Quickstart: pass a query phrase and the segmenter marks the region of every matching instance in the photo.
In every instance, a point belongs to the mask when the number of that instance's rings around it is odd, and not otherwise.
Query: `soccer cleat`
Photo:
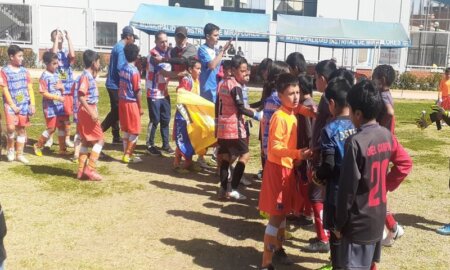
[[[73,142],[70,140],[66,140],[65,142],[66,146],[70,148],[74,148],[74,142]]]
[[[229,197],[236,200],[244,200],[248,198],[244,195],[243,195],[236,190],[233,190],[227,194],[228,196]]]
[[[44,145],[44,147],[48,148],[52,148],[51,147],[53,144],[53,138],[51,135],[49,139],[48,137],[48,139]]]
[[[161,151],[160,151],[153,146],[149,146],[147,149],[147,152],[152,156],[160,156],[162,155]]]
[[[15,151],[13,149],[9,149],[7,152],[7,160],[10,162],[14,161],[15,157]]]
[[[437,233],[443,235],[450,235],[450,223],[448,224],[447,224],[440,228],[436,230]]]
[[[244,185],[245,186],[249,186],[253,183],[244,176],[242,176],[240,183]]]
[[[100,181],[102,180],[102,176],[94,170],[89,168],[90,167],[86,167],[84,171],[84,175],[87,177],[89,181]]]
[[[219,189],[217,193],[218,199],[227,199],[230,198],[226,195],[228,195],[226,190],[225,190],[221,187],[219,187]]]
[[[18,161],[24,164],[28,164],[29,162],[29,161],[27,158],[26,159],[24,155],[18,155],[16,159]]]
[[[122,144],[123,142],[122,138],[118,137],[114,137],[112,141],[112,144]]]
[[[284,249],[285,248],[280,248],[273,253],[272,262],[275,264],[288,265],[292,265],[293,263],[293,262],[287,255]]]
[[[35,155],[41,157],[43,156],[42,149],[37,146],[37,143],[35,143],[34,145],[33,143],[33,147]]]
[[[268,265],[264,267],[261,267],[260,270],[275,270],[274,266],[271,264]]]
[[[303,251],[311,253],[326,253],[330,251],[330,247],[328,242],[319,241],[311,243],[307,246],[302,247]]]
[[[396,227],[396,231],[392,232],[393,231],[388,231],[386,237],[382,239],[381,244],[386,247],[390,247],[394,244],[395,240],[399,239],[400,237],[404,235],[404,229],[398,223]]]
[[[332,265],[326,265],[324,266],[323,266],[317,270],[333,270],[333,269]]]
[[[396,240],[400,238],[404,235],[404,230],[402,226],[398,224],[397,225],[397,229],[394,233],[394,240]]]
[[[265,212],[261,211],[259,212],[260,216],[261,217],[265,219],[269,219],[270,215]]]
[[[197,162],[201,168],[202,168],[206,169],[211,168],[207,163],[204,158],[200,158],[200,156],[197,160]]]

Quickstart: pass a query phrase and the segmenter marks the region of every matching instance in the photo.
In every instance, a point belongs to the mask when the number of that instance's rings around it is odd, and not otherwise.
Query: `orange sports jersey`
[[[446,80],[445,78],[441,80],[439,86],[439,90],[441,94],[441,98],[444,98],[448,96],[449,92],[450,84],[450,80]]]
[[[295,159],[301,159],[300,150],[297,149],[297,119],[294,112],[283,106],[273,114],[270,122],[268,146],[268,160],[287,168],[293,168]]]

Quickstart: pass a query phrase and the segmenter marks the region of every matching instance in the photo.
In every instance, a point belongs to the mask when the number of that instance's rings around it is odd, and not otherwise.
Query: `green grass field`
[[[25,166],[17,163],[0,162],[2,170],[0,181],[0,199],[6,215],[8,230],[5,242],[8,255],[6,269],[254,269],[260,264],[263,233],[266,221],[260,218],[256,207],[260,182],[255,180],[253,185],[242,191],[250,198],[242,203],[216,201],[216,194],[218,180],[213,170],[195,174],[179,175],[172,171],[170,158],[144,156],[144,164],[127,165],[121,163],[121,146],[108,145],[112,138],[110,131],[106,133],[105,153],[112,158],[99,162],[99,169],[106,179],[97,183],[75,181],[76,165],[68,159],[57,156],[57,145],[40,158],[33,155],[31,145],[45,128],[39,93],[35,84],[38,110],[28,131],[29,141],[26,151],[31,165]],[[436,234],[435,229],[450,221],[449,170],[450,142],[450,127],[444,126],[440,132],[433,126],[421,132],[415,125],[414,120],[423,109],[429,108],[431,101],[396,100],[397,133],[400,141],[407,149],[414,161],[413,171],[398,190],[389,195],[389,206],[396,215],[397,220],[405,227],[405,235],[391,248],[384,248],[379,269],[450,269],[450,238]],[[290,267],[281,267],[276,269],[316,269],[328,262],[328,256],[324,254],[307,254],[300,251],[299,247],[307,244],[307,239],[314,236],[314,231],[295,228],[291,226],[290,230],[295,237],[286,243],[287,252],[297,264]],[[246,170],[249,180],[259,169],[259,143],[256,136],[258,124],[254,122],[250,144],[251,158]],[[102,120],[109,110],[109,101],[106,89],[102,86],[100,92],[99,114]],[[142,119],[143,130],[139,142],[138,153],[145,154],[145,140],[148,117],[147,112]],[[257,100],[260,94],[252,91],[249,99]],[[171,94],[173,108],[175,103],[175,94]],[[147,107],[143,96],[143,106]]]

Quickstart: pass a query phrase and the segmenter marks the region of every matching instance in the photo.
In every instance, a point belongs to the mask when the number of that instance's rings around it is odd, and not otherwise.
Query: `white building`
[[[267,56],[281,60],[291,52],[298,51],[304,54],[308,62],[315,62],[333,57],[337,59],[338,63],[346,66],[371,67],[373,55],[373,49],[338,49],[334,50],[300,45],[279,43],[275,46],[276,20],[276,14],[303,15],[307,16],[402,23],[406,31],[409,31],[409,24],[411,3],[407,0],[347,0],[343,1],[329,0],[128,0],[124,1],[112,0],[0,0],[0,44],[6,44],[12,38],[13,42],[37,51],[51,46],[50,37],[50,32],[57,28],[67,30],[71,34],[76,51],[91,48],[99,51],[108,52],[115,43],[120,39],[121,29],[128,24],[138,7],[142,3],[162,5],[179,5],[183,7],[189,7],[228,11],[251,12],[270,14],[271,20],[270,30],[273,35],[268,50],[266,43],[248,42],[239,42],[236,47],[241,46],[246,56],[250,62],[258,62]],[[380,62],[390,63],[398,69],[404,70],[407,56],[407,49],[383,50]],[[142,52],[147,52],[153,45],[153,38],[142,32],[138,31],[140,39],[137,43],[141,48]]]

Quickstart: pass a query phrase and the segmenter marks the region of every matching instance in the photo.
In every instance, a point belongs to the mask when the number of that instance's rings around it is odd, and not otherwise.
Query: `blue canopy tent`
[[[343,49],[348,48],[352,49],[359,48],[374,48],[379,50],[383,48],[399,48],[410,47],[410,42],[409,37],[402,24],[398,23],[376,22],[353,20],[312,17],[287,15],[279,14],[277,21],[277,42],[291,43],[312,46]]]
[[[269,42],[269,29],[270,19],[269,15],[262,14],[214,11],[190,8],[163,6],[145,4],[141,4],[130,22],[130,25],[149,34],[153,34],[162,29],[170,35],[174,35],[175,28],[178,26],[185,26],[188,31],[188,37],[195,38],[204,38],[203,29],[207,23],[212,23],[220,26],[220,39],[225,40],[235,38],[244,41],[256,41]]]

